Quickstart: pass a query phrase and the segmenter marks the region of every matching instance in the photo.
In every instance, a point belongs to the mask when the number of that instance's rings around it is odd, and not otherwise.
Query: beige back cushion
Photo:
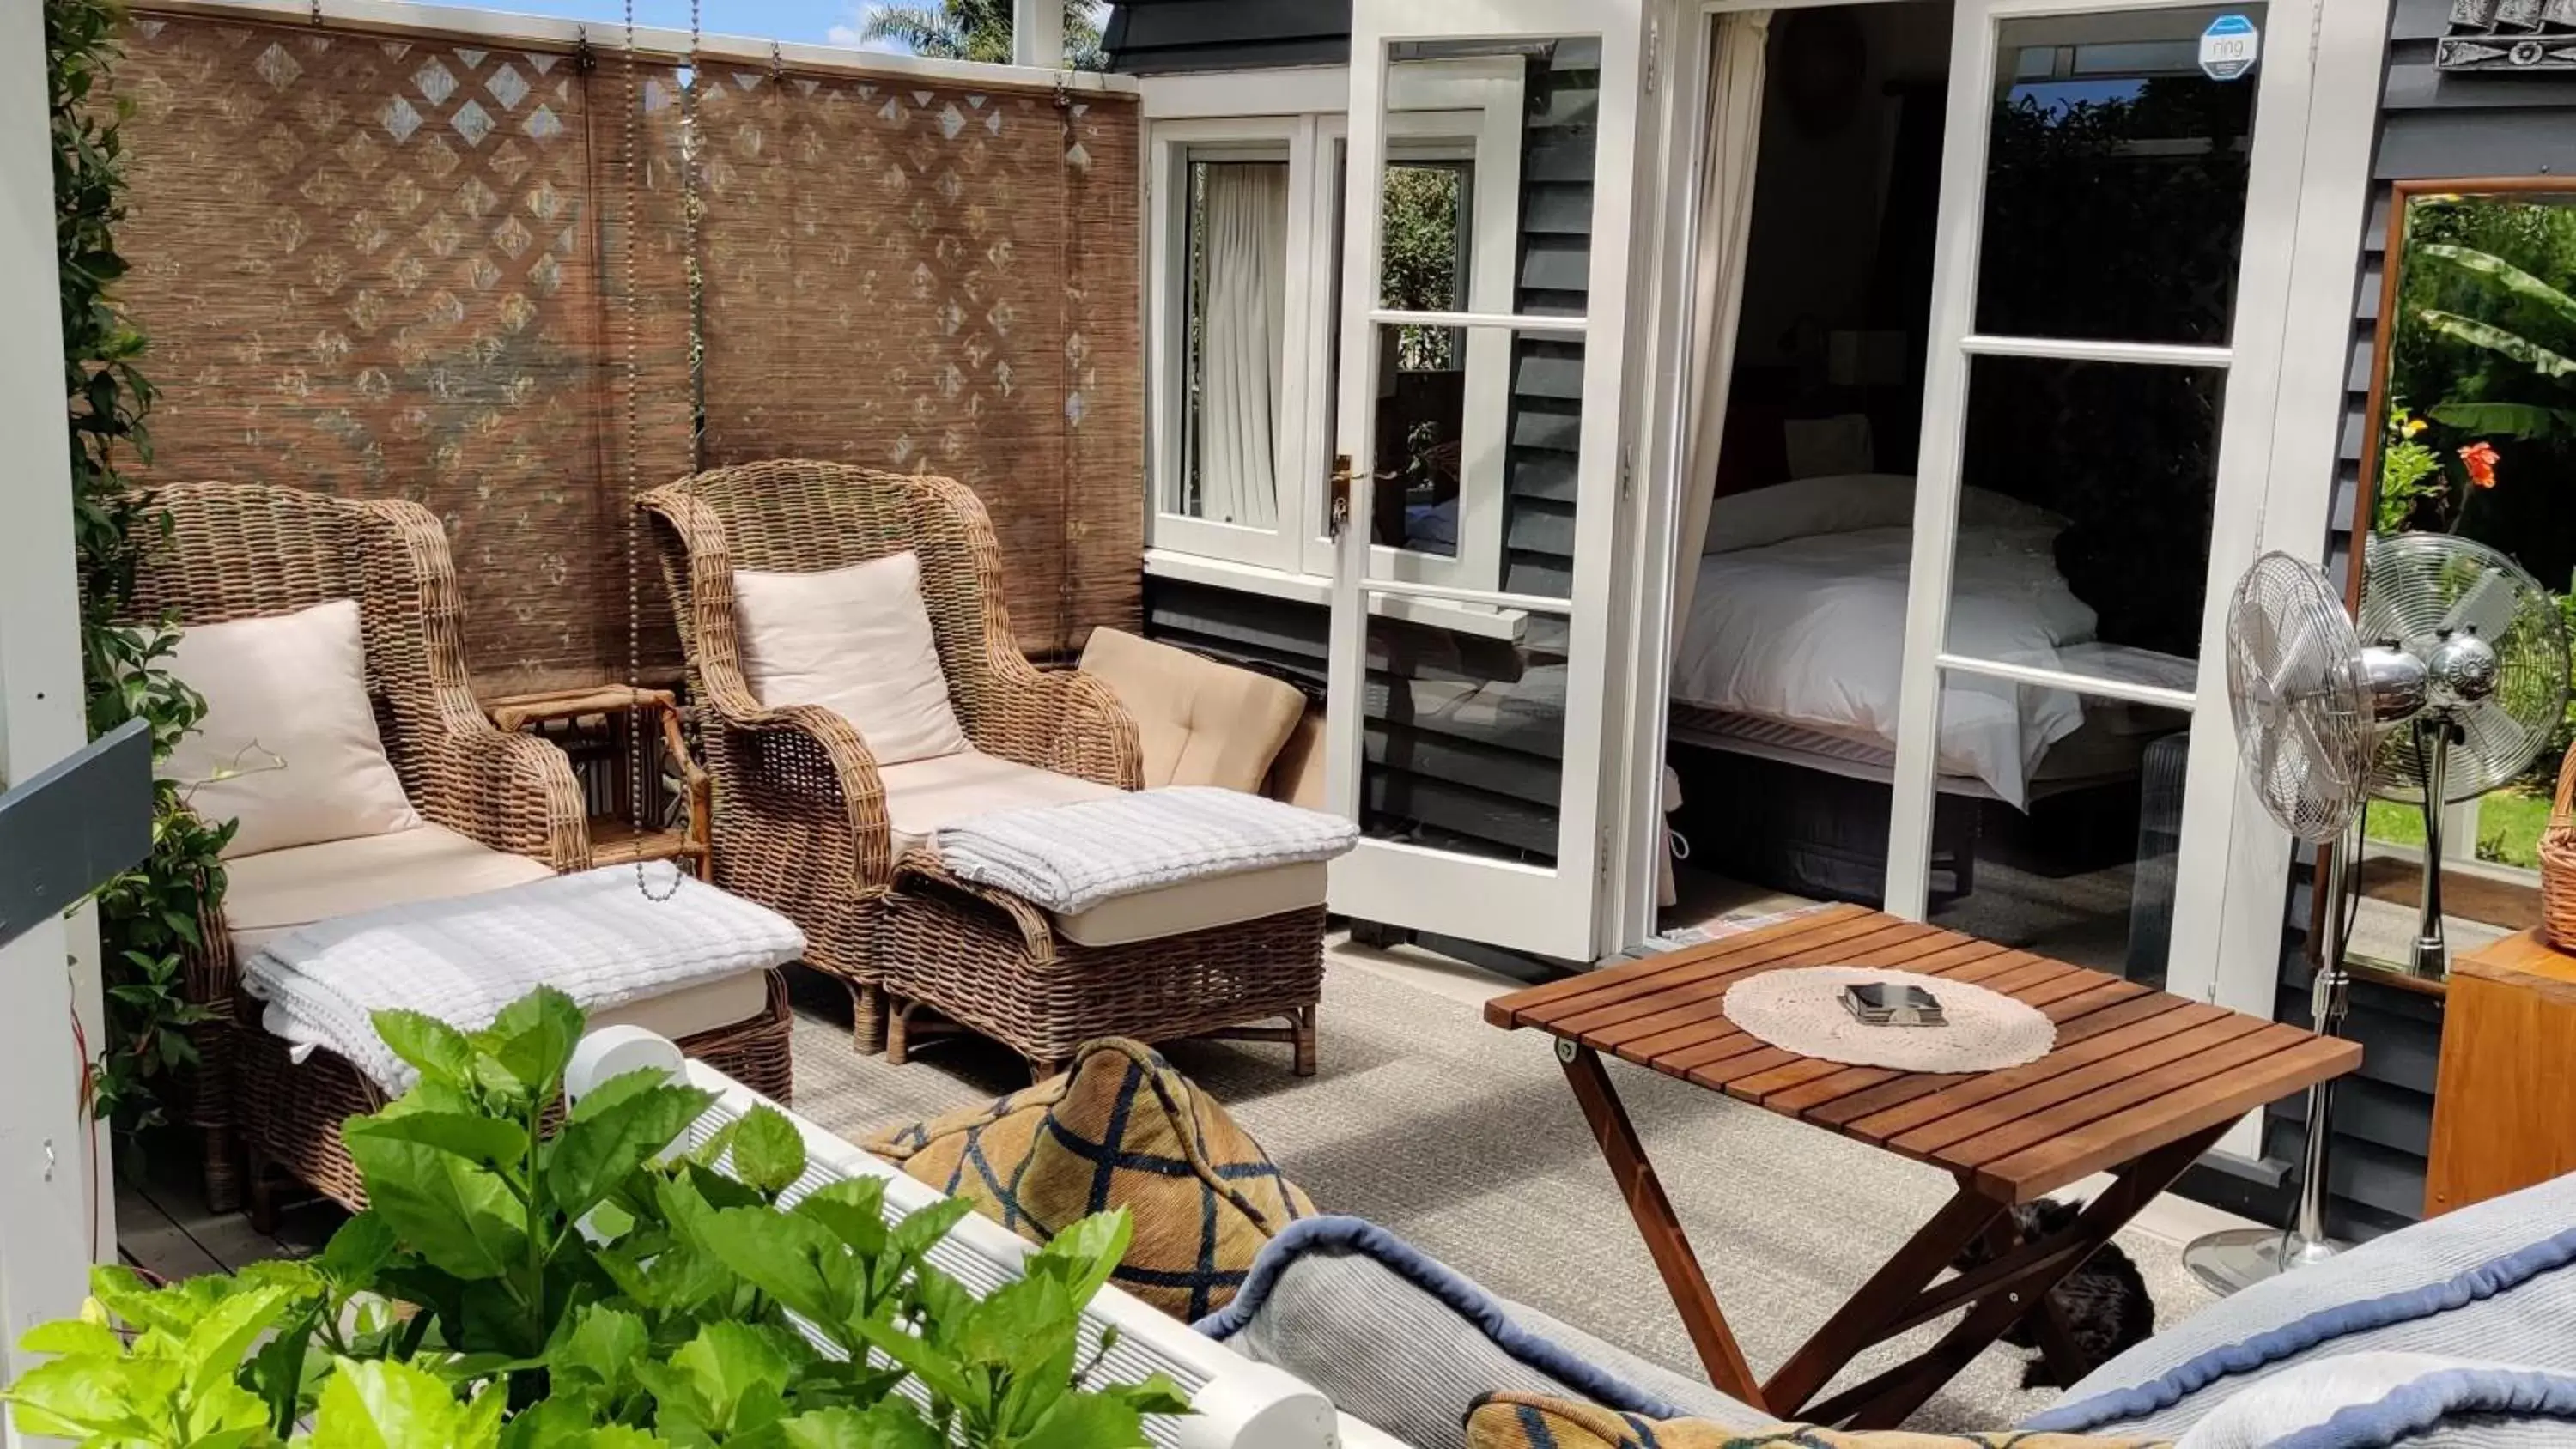
[[[969,747],[952,707],[922,595],[918,556],[910,550],[839,569],[805,573],[736,571],[734,578],[742,667],[751,690],[764,707],[817,704],[851,721],[879,765],[952,755]]]
[[[1326,768],[1325,714],[1320,708],[1308,711],[1292,729],[1271,768],[1264,790],[1268,797],[1308,809],[1328,810]]]
[[[293,614],[207,625],[182,631],[170,660],[171,670],[205,697],[207,708],[200,729],[176,743],[165,769],[181,784],[197,814],[210,821],[239,820],[239,828],[223,853],[229,858],[321,842],[379,835],[420,826],[383,746],[366,688],[364,649],[358,604],[338,599]]]
[[[1145,786],[1206,785],[1259,794],[1273,758],[1304,711],[1303,695],[1284,682],[1112,629],[1094,629],[1084,651],[1080,668],[1106,682],[1138,725]]]

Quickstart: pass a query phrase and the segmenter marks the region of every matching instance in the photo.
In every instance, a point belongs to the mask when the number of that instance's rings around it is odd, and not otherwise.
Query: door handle
[[[1328,496],[1328,536],[1336,541],[1342,537],[1350,522],[1353,472],[1351,455],[1345,453],[1335,455]]]

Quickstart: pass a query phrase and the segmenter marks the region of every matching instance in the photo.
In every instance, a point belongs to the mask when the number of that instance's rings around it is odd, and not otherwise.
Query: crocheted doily
[[[1921,1072],[1956,1073],[1987,1071],[2027,1063],[2046,1055],[2054,1043],[2055,1025],[2036,1008],[1970,983],[1885,968],[1819,966],[1768,971],[1731,986],[1722,1004],[1725,1015],[1752,1036],[1781,1049],[1827,1061]],[[1948,1024],[1936,1027],[1866,1025],[1852,1015],[1839,998],[1844,985],[1869,982],[1915,985],[1931,992],[1938,1000]]]

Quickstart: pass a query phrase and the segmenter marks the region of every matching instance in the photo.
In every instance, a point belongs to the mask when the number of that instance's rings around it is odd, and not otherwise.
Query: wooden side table
[[[2576,1073],[2569,1069],[2571,1046],[2576,1046],[2576,958],[2549,945],[2535,928],[2504,939],[2454,961],[2448,985],[2428,1166],[2425,1211],[2429,1217],[2544,1181],[2576,1169]]]
[[[1496,998],[1485,1007],[1489,1024],[1549,1034],[1572,1090],[1716,1388],[1785,1419],[1872,1429],[1896,1425],[2006,1331],[2185,1170],[2245,1111],[2356,1068],[2361,1047],[1860,907],[1838,906],[1778,925]],[[1958,1185],[1952,1199],[1767,1379],[1756,1381],[1604,1067],[1604,1054],[1947,1171]],[[1732,984],[1770,970],[1825,963],[1887,967],[1985,986],[2040,1010],[2057,1025],[2054,1050],[2023,1066],[1979,1073],[1933,1074],[1846,1065],[1767,1046],[1725,1017],[1722,1001]],[[1939,1275],[2011,1210],[2106,1169],[2117,1179],[2066,1228],[1944,1281]],[[1967,1310],[1929,1350],[1828,1398],[1821,1391],[1863,1350],[1963,1308]],[[2051,1312],[2038,1324],[2041,1347],[2064,1372],[2074,1369],[2065,1327]]]
[[[532,730],[571,753],[591,801],[590,839],[595,866],[670,859],[684,862],[700,880],[710,879],[711,779],[689,753],[674,693],[667,690],[608,684],[583,688],[497,697],[480,702],[497,727],[513,732]],[[685,818],[679,829],[647,825],[649,806],[634,799],[634,776],[628,751],[645,747],[627,736],[638,711],[658,717],[661,741],[680,770],[684,785]],[[659,782],[662,771],[654,769],[648,787]]]

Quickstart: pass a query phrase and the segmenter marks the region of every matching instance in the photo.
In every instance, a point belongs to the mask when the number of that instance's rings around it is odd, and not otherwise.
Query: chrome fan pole
[[[2310,1088],[2306,1104],[2304,1142],[2296,1212],[2288,1229],[2253,1227],[2205,1234],[2185,1247],[2183,1261],[2210,1289],[2224,1295],[2291,1270],[2335,1256],[2344,1246],[2329,1238],[2325,1216],[2330,1119],[2335,1083],[2331,1078]],[[2325,918],[2320,964],[2312,983],[2312,1020],[2317,1033],[2337,1037],[2348,1013],[2350,977],[2343,962],[2350,836],[2336,841],[2327,865]],[[2361,832],[2358,818],[2352,834]]]
[[[2446,790],[2455,727],[2447,717],[2416,721],[2417,746],[2425,761],[2422,814],[2425,836],[2420,888],[2418,934],[2411,947],[2412,971],[2420,978],[2438,981],[2447,978],[2448,960],[2441,893],[2444,856],[2443,817],[2447,803]]]

